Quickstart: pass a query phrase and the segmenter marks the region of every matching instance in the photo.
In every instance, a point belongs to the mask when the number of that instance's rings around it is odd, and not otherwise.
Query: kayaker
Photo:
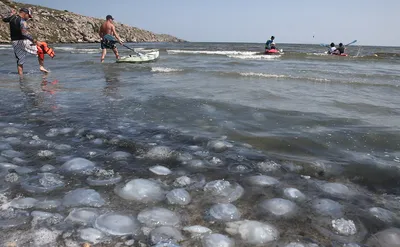
[[[265,45],[265,49],[266,51],[272,49],[271,45],[273,44],[275,45],[274,41],[275,37],[274,36],[270,36],[272,37],[267,41]]]
[[[117,60],[119,59],[119,56],[117,48],[115,44],[118,42],[118,43],[122,45],[122,41],[117,33],[113,22],[115,20],[114,19],[111,15],[107,15],[106,18],[106,22],[104,22],[100,28],[99,33],[100,38],[101,36],[101,47],[102,51],[101,62],[103,62],[107,52],[107,49],[112,49],[115,55]],[[113,39],[108,39],[104,37],[107,35],[111,35]],[[115,37],[118,41],[117,41],[113,38]]]
[[[32,18],[32,11],[27,8],[20,8],[18,15],[13,9],[8,17],[3,18],[3,22],[9,23],[10,27],[10,34],[15,56],[17,60],[17,65],[18,73],[22,78],[23,74],[23,66],[25,62],[27,54],[37,55],[38,51],[37,46],[41,43],[34,39],[32,35],[28,32],[29,28],[26,21]],[[44,68],[44,60],[39,55],[38,59],[40,71],[47,73],[49,72]]]
[[[336,45],[332,42],[330,45],[328,52],[328,54],[335,54],[337,49],[335,46]]]
[[[337,54],[341,54],[345,53],[345,46],[344,48],[343,43],[340,43],[335,52],[339,53]]]

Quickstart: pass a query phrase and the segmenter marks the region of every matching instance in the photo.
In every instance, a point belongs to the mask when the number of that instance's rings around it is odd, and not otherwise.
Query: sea
[[[45,57],[45,67],[52,72],[44,75],[39,71],[36,58],[31,56],[26,62],[24,78],[20,79],[16,71],[16,62],[11,45],[0,45],[0,228],[4,230],[0,242],[30,243],[22,246],[72,246],[90,242],[96,246],[266,246],[298,247],[325,246],[400,246],[400,47],[384,47],[351,45],[346,48],[347,57],[327,55],[326,48],[316,44],[278,44],[280,55],[262,55],[264,44],[258,43],[132,43],[127,45],[139,52],[158,48],[161,56],[155,62],[138,64],[116,63],[113,51],[108,51],[105,62],[100,64],[100,44],[54,44],[55,58]],[[133,54],[131,50],[118,46],[121,55]]]

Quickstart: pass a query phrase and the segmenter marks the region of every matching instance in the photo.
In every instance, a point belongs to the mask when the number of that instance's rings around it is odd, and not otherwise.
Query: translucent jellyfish
[[[27,198],[21,198],[15,199],[10,202],[10,206],[14,208],[22,209],[26,209],[33,208],[39,200],[32,198],[29,197],[25,197]]]
[[[188,226],[183,228],[183,231],[185,231],[189,232],[192,236],[193,237],[197,237],[206,234],[211,234],[212,232],[212,230],[206,227],[198,225],[194,225],[192,226]]]
[[[98,212],[96,209],[90,208],[80,208],[78,209],[73,209],[66,218],[65,220],[68,221],[85,225],[92,224],[98,216]]]
[[[177,243],[184,240],[184,238],[180,231],[175,228],[171,226],[161,226],[156,228],[150,232],[150,240],[151,244],[166,243]]]
[[[251,176],[247,178],[246,177],[246,182],[251,185],[256,186],[265,187],[269,186],[273,186],[279,184],[279,181],[276,179],[272,177],[263,175],[258,175],[256,176]]]
[[[204,237],[202,239],[202,246],[205,247],[228,247],[234,247],[235,245],[235,241],[226,236],[221,234],[210,234],[208,235],[204,235]]]
[[[169,226],[173,226],[175,227],[180,225],[180,218],[178,214],[174,212],[164,208],[154,207],[156,208],[146,209],[140,212],[137,217],[139,221],[149,227],[153,227],[165,225]]]
[[[206,194],[210,196],[213,201],[217,202],[226,203],[233,202],[240,198],[243,195],[244,191],[243,187],[238,184],[232,184],[228,181],[222,180],[216,180],[210,182],[205,185],[204,190]]]
[[[338,183],[326,183],[321,186],[321,188],[322,190],[327,193],[334,196],[348,196],[352,194],[352,193],[349,188],[345,185]]]
[[[261,211],[262,212],[267,213],[270,215],[278,217],[292,217],[297,213],[298,209],[297,205],[294,203],[288,200],[280,198],[275,198],[271,199],[264,200],[259,204]]]
[[[285,188],[283,193],[285,197],[291,200],[301,202],[305,201],[306,197],[301,191],[295,188]]]
[[[243,221],[228,222],[225,231],[232,235],[240,235],[241,239],[245,242],[249,244],[257,245],[266,244],[275,241],[279,239],[280,234],[277,228],[269,224],[256,221],[245,220]]]
[[[25,155],[21,152],[20,152],[13,150],[5,150],[1,152],[1,156],[11,159],[14,158],[20,158],[24,156]]]
[[[145,203],[152,202],[156,202],[164,200],[165,196],[165,192],[159,183],[150,180],[144,179],[133,179],[123,186],[116,187],[114,191],[118,195],[123,198],[127,200],[132,200],[139,201]]]
[[[105,204],[105,200],[101,197],[101,195],[94,190],[90,189],[84,189],[80,188],[75,190],[74,190],[67,193],[64,197],[63,201],[63,205],[67,207],[76,207],[83,206],[96,207],[100,207],[104,205]]]
[[[22,181],[21,182],[21,187],[26,191],[32,193],[45,193],[53,191],[59,189],[64,188],[65,184],[63,181],[61,176],[56,174],[50,173],[40,173],[36,176],[34,176]]]
[[[383,208],[377,207],[373,207],[368,210],[368,211],[373,217],[385,223],[390,224],[397,220],[397,218],[396,214],[390,211]]]
[[[215,152],[222,152],[227,150],[228,149],[233,147],[233,145],[225,141],[217,140],[213,141],[208,142],[207,147]]]
[[[92,172],[95,168],[95,164],[92,162],[86,159],[82,158],[75,158],[66,162],[61,166],[61,170],[62,170],[68,173],[81,174],[83,173],[84,174]]]
[[[333,217],[338,218],[343,216],[343,206],[339,203],[335,201],[328,199],[317,199],[312,202],[312,206],[317,213],[324,216],[329,216]]]
[[[370,237],[368,239],[366,243],[368,247],[399,247],[400,245],[400,229],[398,228],[390,228],[385,230],[384,230],[374,234]]]
[[[105,234],[102,232],[94,228],[85,228],[79,230],[79,236],[82,240],[87,241],[91,243],[96,244],[100,242],[105,238]]]
[[[29,212],[26,211],[14,210],[9,209],[4,211],[0,211],[0,229],[4,229],[3,230],[21,226],[25,225],[29,223],[30,223],[31,219]]]
[[[133,156],[129,153],[121,151],[117,151],[115,152],[114,152],[110,155],[112,159],[117,160],[126,160]]]
[[[157,175],[161,175],[165,176],[170,174],[172,173],[171,170],[164,166],[158,165],[154,166],[153,166],[149,168],[150,171]]]
[[[108,234],[118,236],[131,235],[131,234],[135,235],[139,234],[141,226],[139,222],[133,217],[119,214],[115,213],[107,213],[98,217],[95,222],[94,225],[96,228]]]
[[[232,204],[226,204],[220,203],[222,204],[216,204],[211,207],[209,211],[209,216],[210,216],[212,220],[225,222],[232,221],[240,219],[241,215],[241,214],[237,208]]]
[[[184,189],[174,189],[167,193],[166,197],[169,204],[172,204],[185,205],[189,204],[191,200],[191,197],[189,193]]]

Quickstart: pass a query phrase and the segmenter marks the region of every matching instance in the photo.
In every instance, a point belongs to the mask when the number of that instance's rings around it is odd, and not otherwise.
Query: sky
[[[272,35],[276,36],[275,43],[295,43],[314,44],[336,42],[348,43],[354,40],[358,40],[357,45],[400,46],[400,33],[398,25],[400,24],[400,0],[336,0],[332,1],[320,0],[281,0],[277,1],[253,0],[113,0],[19,0],[19,2],[34,4],[94,17],[103,18],[108,14],[113,15],[115,21],[148,30],[157,33],[166,33],[191,42],[248,42],[263,43]]]

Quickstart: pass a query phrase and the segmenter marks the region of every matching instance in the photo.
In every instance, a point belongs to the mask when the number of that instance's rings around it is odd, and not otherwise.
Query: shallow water
[[[323,55],[324,49],[318,46],[282,45],[285,54],[278,56],[258,55],[261,44],[197,43],[167,44],[142,44],[134,46],[161,49],[160,59],[156,63],[140,64],[116,64],[109,53],[105,64],[99,64],[99,45],[55,45],[56,59],[44,61],[52,72],[44,78],[35,66],[35,58],[31,58],[25,68],[27,73],[22,81],[17,78],[11,46],[0,46],[0,154],[1,178],[0,189],[5,197],[0,216],[0,227],[7,230],[0,242],[11,242],[19,233],[20,242],[30,242],[39,232],[55,236],[61,247],[68,242],[81,243],[88,241],[109,246],[135,239],[135,244],[155,245],[164,231],[181,246],[208,246],[210,240],[222,241],[219,235],[195,238],[181,229],[198,224],[230,238],[239,246],[256,246],[257,239],[225,228],[230,215],[219,203],[230,203],[238,210],[230,220],[250,220],[264,222],[277,228],[281,235],[271,243],[281,246],[296,242],[321,246],[344,246],[351,243],[370,244],[384,234],[371,235],[383,230],[398,226],[400,161],[400,100],[398,96],[400,91],[399,48],[386,48],[349,46],[349,58]],[[141,223],[141,232],[122,237],[105,232],[106,227],[95,230],[96,224],[71,224],[63,220],[71,211],[83,207],[97,207],[99,215],[112,211],[136,219],[140,211],[162,206],[172,211],[181,219],[163,219],[159,225]],[[80,169],[71,172],[61,165],[74,158],[85,158],[104,170]],[[10,215],[9,210],[16,207],[6,203],[20,196],[36,198],[41,205],[17,205],[19,212]],[[53,220],[39,223],[25,216],[35,210],[50,212]],[[134,195],[119,191],[133,179],[151,179],[153,182],[133,186]],[[88,201],[82,196],[71,202],[71,191],[80,191],[95,190]],[[165,194],[179,187],[188,191],[175,194],[176,198],[168,200]],[[158,164],[172,170],[167,173],[150,171]],[[388,209],[390,213],[371,213],[375,207]],[[286,188],[297,188],[297,197],[284,192]],[[238,229],[262,226],[238,223]],[[14,225],[9,222],[19,217],[26,223]],[[287,200],[294,202],[296,207],[278,204]],[[43,177],[43,171],[60,175]],[[34,190],[25,188],[31,184],[41,187]],[[353,221],[358,232],[350,223],[345,227],[340,224]],[[36,242],[31,246],[44,246],[45,242]],[[209,183],[216,180],[224,180],[230,183]],[[273,202],[273,211],[264,208]],[[56,186],[47,192],[45,186]],[[156,228],[172,224],[172,228]],[[183,233],[183,241],[175,229]],[[125,55],[130,52],[120,49]],[[190,203],[184,197],[189,195]]]

